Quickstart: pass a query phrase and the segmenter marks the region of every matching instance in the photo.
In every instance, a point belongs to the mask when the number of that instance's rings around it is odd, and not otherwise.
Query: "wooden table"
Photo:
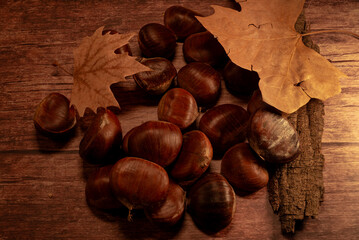
[[[348,36],[336,34],[313,35],[313,41],[320,46],[322,55],[350,77],[342,82],[342,93],[325,101],[325,127],[322,144],[325,158],[324,182],[325,186],[325,200],[320,208],[320,213],[317,219],[307,219],[294,236],[284,236],[281,232],[278,216],[273,213],[267,198],[267,190],[263,189],[246,197],[237,197],[237,210],[232,225],[215,235],[207,235],[195,227],[190,216],[186,214],[184,221],[180,228],[172,230],[162,230],[152,225],[140,214],[134,216],[134,223],[126,222],[126,213],[108,214],[88,208],[86,203],[84,191],[86,177],[93,167],[83,162],[77,151],[83,133],[78,128],[74,137],[67,142],[55,141],[36,133],[32,119],[36,105],[48,94],[56,91],[70,97],[73,77],[51,65],[56,61],[69,71],[73,71],[73,51],[84,37],[90,35],[102,25],[120,32],[137,31],[145,24],[151,22],[161,23],[165,9],[171,5],[180,4],[207,15],[212,13],[211,4],[233,7],[234,3],[229,0],[159,0],[87,1],[1,1],[0,6],[0,142],[0,239],[179,239],[206,239],[210,238],[231,239],[359,239],[359,233],[359,78],[359,41]],[[328,29],[342,29],[359,33],[359,0],[309,0],[304,7],[312,31]],[[135,106],[123,110],[120,117],[124,132],[146,120],[156,119],[155,106]],[[232,101],[245,106],[245,102],[230,95],[224,90],[219,103]],[[184,63],[180,45],[173,63],[179,69]],[[135,55],[140,54],[134,38],[130,45]],[[213,161],[214,169],[218,169],[219,160]]]

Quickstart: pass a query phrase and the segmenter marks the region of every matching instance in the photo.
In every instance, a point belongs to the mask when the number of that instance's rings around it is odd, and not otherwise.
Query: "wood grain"
[[[144,24],[151,22],[162,22],[164,12],[167,7],[177,4],[188,7],[205,15],[212,14],[211,3],[233,8],[236,4],[229,0],[185,0],[85,1],[33,1],[1,1],[0,6],[0,201],[0,239],[196,239],[244,239],[357,239],[359,218],[359,124],[358,120],[359,94],[359,41],[348,36],[335,34],[312,35],[313,41],[320,46],[321,54],[348,75],[348,79],[342,81],[342,93],[325,101],[325,124],[323,136],[322,151],[325,157],[324,176],[324,200],[316,219],[307,219],[294,236],[285,236],[281,232],[278,216],[274,214],[268,201],[266,188],[245,197],[237,197],[237,211],[231,226],[217,234],[209,236],[197,229],[188,213],[179,229],[165,230],[152,226],[139,211],[135,215],[133,224],[126,221],[126,213],[104,213],[88,207],[85,200],[84,189],[87,176],[94,168],[82,161],[78,154],[78,147],[82,134],[79,128],[70,141],[55,141],[38,134],[34,129],[32,119],[36,105],[50,92],[57,91],[69,97],[73,78],[61,70],[53,67],[51,63],[58,62],[69,71],[73,70],[73,50],[85,36],[91,35],[97,28],[104,25],[120,32],[138,31]],[[355,0],[308,0],[305,6],[305,13],[313,31],[328,29],[343,29],[359,33],[359,2]],[[124,132],[146,120],[156,119],[156,106],[131,106],[122,112],[120,117]],[[224,90],[218,103],[233,102],[245,106],[245,101],[235,98]],[[177,70],[184,65],[180,43],[174,61]],[[134,55],[140,55],[134,38],[131,43]],[[220,161],[213,161],[212,170],[218,171]]]

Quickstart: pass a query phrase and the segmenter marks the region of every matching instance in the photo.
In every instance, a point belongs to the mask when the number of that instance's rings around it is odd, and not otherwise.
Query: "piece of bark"
[[[288,117],[289,121],[295,126],[299,134],[301,146],[300,147],[301,154],[293,161],[289,163],[277,166],[274,170],[268,184],[268,194],[270,203],[273,209],[280,217],[282,231],[286,233],[295,233],[296,223],[301,221],[308,217],[315,218],[319,212],[319,207],[323,199],[324,190],[323,181],[323,175],[324,157],[321,153],[321,144],[324,122],[323,116],[324,114],[324,105],[322,101],[315,99],[311,99],[307,104]],[[296,30],[302,33],[306,31],[307,27],[303,13],[298,19],[296,26]],[[306,45],[319,52],[318,46],[313,43],[310,38],[306,37],[302,40]]]

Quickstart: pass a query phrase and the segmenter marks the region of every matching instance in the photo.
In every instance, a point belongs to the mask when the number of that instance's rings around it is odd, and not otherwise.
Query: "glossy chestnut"
[[[169,170],[169,175],[173,178],[182,186],[187,186],[191,184],[196,180],[206,171],[209,166],[213,156],[213,149],[209,139],[204,133],[198,130],[194,130],[183,134],[183,140],[182,147],[178,157],[174,163],[170,171]]]
[[[176,158],[181,148],[182,144],[182,133],[179,127],[169,122],[159,121],[148,121],[134,128],[127,133],[124,138],[123,145],[123,149],[128,155],[143,158],[149,160],[158,164],[165,167],[172,163]]]
[[[189,92],[184,89],[180,88],[173,88],[164,94],[160,101],[158,105],[157,111],[159,120],[164,121],[170,122],[176,125],[181,129],[184,129],[190,126],[196,119],[198,115],[198,107],[196,101],[193,96]]]
[[[176,37],[174,33],[163,25],[156,23],[149,23],[142,27],[139,32],[138,38],[138,42],[141,52],[142,50],[143,55],[149,58],[158,57],[170,58],[174,55],[176,47]]]
[[[298,156],[300,143],[299,140],[299,136],[295,128],[290,123],[288,120],[277,113],[261,108],[260,107],[251,117],[248,130],[248,141],[252,149],[262,158],[266,161],[276,163],[285,163],[294,160]]]
[[[182,6],[172,6],[165,10],[164,19],[164,25],[175,33],[177,37],[178,41],[182,41],[186,38],[192,34],[200,32],[206,31],[202,24],[197,20],[195,16],[203,16],[196,12]]]
[[[129,44],[126,44],[118,48],[114,51],[117,54],[121,54],[125,53],[129,55],[130,56],[132,56],[132,52],[130,48]],[[115,30],[110,30],[110,29],[108,30],[103,30],[102,35],[108,34],[112,35],[117,34],[119,33]]]
[[[200,62],[193,62],[186,65],[179,70],[177,78],[178,86],[185,89],[190,92],[197,101],[198,105],[203,106],[211,106],[215,104],[219,97],[222,77],[214,68],[207,64]]]
[[[167,172],[162,167],[157,164],[147,160],[135,157],[126,157],[117,161],[110,171],[110,185],[114,195],[120,202],[130,210],[148,207],[159,204],[165,200],[168,192],[169,184],[169,180]]]
[[[80,156],[84,159],[88,161],[89,163],[98,164],[104,163],[110,160],[112,154],[119,150],[122,144],[122,130],[120,122],[115,114],[111,111],[107,109],[103,109],[102,111],[98,111],[92,123],[88,128],[85,133],[80,143],[79,150]]]
[[[247,97],[252,95],[251,94],[258,88],[259,77],[257,72],[248,70],[240,67],[231,61],[229,61],[226,65],[223,72],[223,76],[227,89],[232,93],[236,95],[241,96]]]
[[[205,112],[201,118],[199,122],[199,129],[206,134],[206,135],[210,140],[213,147],[214,151],[220,154],[224,153],[226,151],[231,147],[236,144],[244,141],[246,137],[248,124],[249,116],[245,109],[240,106],[232,104],[223,104],[214,107]]]
[[[35,127],[41,132],[49,134],[60,134],[65,133],[69,131],[74,128],[77,122],[76,117],[76,110],[74,106],[70,106],[70,101],[63,95],[59,93],[51,93],[43,99],[37,107],[33,119]]]
[[[148,93],[154,95],[160,95],[164,93],[170,86],[173,80],[177,74],[177,69],[173,66],[172,62],[164,58],[158,57],[156,58],[146,59],[140,62],[144,65],[150,68],[153,71],[147,71],[136,73],[133,77],[138,86],[144,90]]]
[[[176,224],[181,220],[184,214],[185,206],[186,195],[184,190],[177,184],[174,181],[170,180],[169,184],[168,193],[166,198],[163,203],[146,208],[145,211],[146,217],[152,222],[162,227],[174,226]]]
[[[196,33],[189,36],[184,42],[183,47],[183,51],[184,57],[187,62],[203,62],[215,67],[223,66],[228,61],[228,57],[223,47],[213,35],[210,32],[206,31],[204,32]]]
[[[211,232],[216,232],[224,228],[230,224],[235,213],[236,206],[236,202],[234,190],[225,178],[220,173],[208,173],[197,181],[190,189],[187,199],[187,208],[195,223],[202,229]]]
[[[235,189],[242,190],[248,192],[253,192],[258,190],[266,186],[268,182],[269,178],[269,174],[265,167],[263,160],[259,158],[256,154],[250,147],[248,143],[240,143],[230,148],[226,153],[225,153],[221,162],[221,173]]]
[[[110,186],[110,180],[109,176],[113,165],[107,165],[98,169],[90,175],[87,181],[85,191],[87,203],[91,206],[101,209],[111,209],[124,208],[124,205],[119,202],[114,195]]]

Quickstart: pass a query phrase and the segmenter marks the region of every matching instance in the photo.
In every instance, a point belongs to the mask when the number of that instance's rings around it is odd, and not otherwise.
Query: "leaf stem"
[[[301,34],[302,37],[305,36],[318,34],[327,33],[338,33],[350,35],[355,38],[359,39],[359,34],[354,33],[349,31],[343,30],[323,30],[321,31],[317,31]]]
[[[133,222],[133,215],[131,211],[132,211],[132,206],[129,210],[128,214],[127,219],[129,222]]]

